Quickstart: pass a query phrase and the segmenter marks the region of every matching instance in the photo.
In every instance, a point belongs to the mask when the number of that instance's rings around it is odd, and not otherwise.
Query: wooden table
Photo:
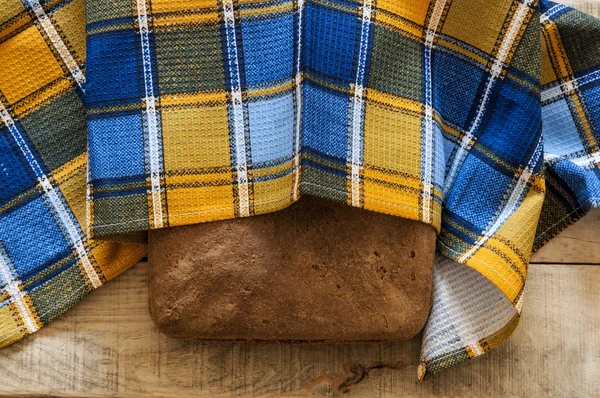
[[[467,397],[526,396],[590,397],[600,395],[600,210],[593,212],[551,242],[533,257],[527,281],[526,296],[521,322],[512,338],[497,350],[447,370],[422,383],[417,382],[416,371],[420,347],[420,336],[405,342],[372,344],[302,345],[184,342],[168,338],[155,329],[148,314],[146,263],[140,263],[90,296],[62,317],[33,336],[0,351],[0,395],[13,396],[188,396],[322,396],[373,397],[395,396],[410,397],[455,396]],[[600,17],[600,1],[564,1]]]

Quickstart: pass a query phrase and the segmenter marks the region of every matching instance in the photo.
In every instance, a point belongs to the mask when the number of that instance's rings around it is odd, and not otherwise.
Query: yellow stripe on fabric
[[[47,85],[12,105],[12,109],[16,116],[22,119],[24,117],[39,109],[50,100],[60,96],[73,89],[72,82],[65,76],[61,76],[50,84]]]
[[[125,31],[127,30],[134,29],[134,24],[133,20],[131,21],[121,23],[117,23],[105,26],[98,26],[92,27],[90,26],[86,27],[88,36],[91,36],[104,33],[111,32]]]
[[[218,105],[225,105],[227,102],[227,95],[225,91],[220,91],[216,92],[203,92],[193,93],[171,94],[165,94],[161,96],[161,106],[164,108],[171,106],[180,106],[209,104]]]
[[[0,42],[6,40],[16,33],[21,29],[25,29],[32,21],[31,17],[28,12],[24,12],[20,14],[15,14],[14,19],[10,21],[6,21],[5,25],[0,27]]]
[[[293,203],[294,183],[294,176],[291,172],[278,178],[254,183],[254,198],[255,214],[263,214],[283,209]]]
[[[526,277],[528,263],[537,225],[544,200],[543,179],[539,176],[534,179],[533,185],[519,207],[494,235],[488,239],[484,245],[465,263],[485,276],[493,283],[514,303],[522,290],[523,286],[522,278]],[[519,271],[509,267],[508,263],[516,265]],[[501,255],[493,251],[500,251]]]
[[[422,27],[417,26],[403,19],[398,18],[393,14],[380,10],[379,5],[378,8],[376,20],[377,24],[381,25],[387,28],[391,28],[402,33],[407,33],[410,37],[415,38],[420,38],[422,35]]]
[[[364,187],[364,209],[370,210],[418,221],[420,216],[419,205],[420,191],[401,191],[394,187],[384,182],[372,180],[365,176]],[[365,169],[363,175],[369,176],[369,170]]]
[[[34,25],[14,37],[0,44],[0,86],[0,90],[5,96],[9,103],[12,104],[38,90],[63,75],[63,71],[45,42],[42,36]]]
[[[545,184],[542,176],[536,176],[528,193],[519,207],[515,212],[500,228],[492,238],[496,242],[510,242],[510,247],[503,248],[503,252],[516,251],[514,254],[522,259],[522,270],[525,271],[527,266],[533,245],[536,230],[545,196]],[[520,263],[515,260],[515,264]]]
[[[266,177],[292,170],[294,165],[293,160],[284,163],[276,166],[257,168],[253,169],[253,176],[255,179],[259,179],[263,177]]]
[[[235,216],[233,191],[231,184],[223,185],[196,187],[192,187],[188,188],[184,187],[178,188],[173,187],[172,183],[168,183],[167,194],[168,216],[170,226],[177,226],[232,218]],[[231,178],[230,172],[228,175]]]
[[[247,98],[251,99],[256,98],[279,94],[284,92],[291,91],[295,83],[292,79],[285,82],[285,83],[270,87],[258,89],[251,90],[247,92]]]
[[[489,248],[486,242],[473,256],[466,260],[465,264],[479,272],[497,286],[507,297],[513,303],[520,293],[523,286],[523,282],[520,275],[508,265],[506,259],[500,254],[495,252]]]
[[[230,169],[231,165],[228,120],[227,110],[224,105],[216,106],[180,108],[169,108],[163,107],[162,114],[162,130],[164,169],[167,174],[174,172],[184,172],[203,169],[219,168]]]
[[[365,111],[364,132],[364,165],[371,165],[376,167],[410,175],[418,179],[421,171],[421,129],[422,125],[421,118],[416,115],[403,113],[368,104]],[[398,134],[399,130],[403,134]]]
[[[396,96],[370,88],[367,92],[367,101],[372,103],[375,106],[386,107],[395,112],[404,112],[416,116],[420,116],[422,111],[423,103],[410,99]],[[449,124],[435,111],[433,115],[433,120],[437,122],[443,129],[445,133],[454,137],[459,140],[464,136],[465,132],[457,129]]]
[[[397,109],[405,110],[411,112],[416,115],[421,114],[423,104],[417,101],[406,98],[396,96],[370,88],[369,89],[366,94],[366,99],[369,101],[373,101],[388,105],[393,107]]]
[[[404,174],[391,173],[387,171],[374,169],[366,164],[363,172],[364,180],[364,208],[413,220],[419,220],[421,211],[420,204],[420,198],[423,187],[418,176],[411,176]],[[441,226],[441,206],[434,200],[430,210],[432,215],[430,223],[439,233]],[[439,199],[441,195],[440,190],[432,190],[432,196]]]
[[[190,10],[188,11],[203,9],[217,9],[217,0],[152,0],[152,11],[156,18],[157,14],[164,13]]]
[[[85,169],[87,161],[87,153],[82,153],[81,155],[77,156],[57,169],[53,170],[52,175],[52,179],[59,185],[60,185],[71,178],[76,174],[80,173],[82,169]]]
[[[478,12],[473,13],[474,5],[472,0],[458,0],[453,2],[449,10],[441,33],[463,41],[483,51],[488,54],[492,54],[497,51],[499,42],[498,36],[506,33],[506,29],[514,16],[513,14],[515,10],[512,6],[519,1],[509,0],[497,0],[485,3],[478,7]]]
[[[550,54],[550,49],[548,48],[548,44],[545,40],[541,40],[541,85],[544,86],[550,83],[557,81],[558,79],[554,69]]]
[[[167,173],[166,177],[167,183],[167,190],[183,187],[204,186],[214,186],[231,185],[231,174],[230,170],[223,169],[223,171],[204,172],[183,174],[171,174]]]
[[[242,18],[246,18],[267,15],[273,14],[277,14],[291,11],[294,9],[294,5],[291,1],[287,3],[275,6],[253,9],[239,9],[239,16]]]
[[[178,27],[186,27],[180,25],[203,24],[215,24],[219,22],[219,16],[217,12],[212,12],[208,13],[176,14],[154,15],[153,26],[156,31],[167,30]]]
[[[509,242],[505,240],[498,239],[498,233],[490,238],[486,241],[485,246],[491,250],[495,251],[496,253],[500,253],[505,257],[504,262],[513,265],[523,277],[526,277],[527,271],[527,267],[528,263],[512,245],[512,241]],[[535,231],[535,225],[534,228]]]
[[[553,22],[544,25],[544,29],[547,33],[546,38],[548,39],[550,46],[547,50],[550,50],[550,56],[556,74],[558,78],[566,79],[570,79],[573,73],[560,38],[560,34],[557,25]]]
[[[484,67],[488,65],[491,61],[489,59],[482,56],[481,55],[469,50],[463,46],[459,45],[447,40],[443,37],[437,37],[437,45],[442,46],[456,52],[469,58],[484,66]]]
[[[520,319],[520,315],[518,312],[511,320],[511,321],[502,328],[491,335],[480,340],[479,344],[482,348],[484,352],[494,349],[502,344],[512,335],[519,323]]]
[[[328,9],[335,10],[351,14],[356,14],[356,6],[349,6],[342,4],[338,2],[327,0],[311,0],[311,3]],[[355,2],[357,3],[360,1],[358,0]]]
[[[375,169],[366,165],[365,166],[365,179],[368,179],[374,182],[378,181],[383,184],[388,184],[400,186],[408,188],[417,191],[421,189],[420,181],[418,176],[412,176],[405,174],[391,173],[388,171]]]
[[[25,11],[25,8],[20,0],[2,0],[2,5],[0,8],[0,25],[4,24],[9,20],[17,16]]]
[[[147,248],[146,244],[124,244],[116,242],[105,241],[92,249],[91,252],[97,263],[104,277],[107,281],[114,278],[146,256],[147,252]]]
[[[64,37],[65,44],[76,61],[81,63],[85,63],[86,50],[85,13],[84,0],[72,0],[52,14],[51,18],[55,23],[56,27]]]
[[[518,325],[521,316],[517,313],[511,320],[511,321],[502,328],[491,335],[480,340],[475,344],[466,346],[465,348],[470,358],[473,358],[483,354],[497,347],[506,341],[511,336]]]
[[[427,13],[430,1],[426,0],[398,1],[399,0],[377,0],[377,10],[384,10],[409,20],[421,26],[424,26]],[[377,17],[378,20],[385,13],[381,13]],[[421,31],[416,35],[421,37]]]
[[[83,228],[87,225],[86,202],[81,199],[86,197],[87,155],[88,154],[84,153],[57,169],[53,173],[53,179],[61,191],[71,211],[75,216],[79,225]]]
[[[256,6],[260,7],[261,4],[266,5],[272,4],[274,2],[271,0],[237,0],[237,4],[240,6]]]
[[[5,347],[23,338],[26,334],[22,332],[22,325],[14,317],[10,307],[13,305],[11,304],[0,308],[0,348]]]

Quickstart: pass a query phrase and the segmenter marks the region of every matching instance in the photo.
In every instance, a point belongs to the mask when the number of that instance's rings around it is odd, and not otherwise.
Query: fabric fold
[[[314,195],[358,207],[428,223],[437,229],[439,255],[435,265],[433,307],[425,330],[419,378],[426,378],[449,366],[481,354],[507,340],[519,321],[530,254],[600,202],[600,20],[561,4],[528,0],[363,0],[359,1],[285,0],[71,0],[52,2],[0,0],[0,331],[0,346],[8,345],[46,325],[94,289],[118,275],[145,255],[144,235],[147,230],[262,214],[283,209],[304,195]]]

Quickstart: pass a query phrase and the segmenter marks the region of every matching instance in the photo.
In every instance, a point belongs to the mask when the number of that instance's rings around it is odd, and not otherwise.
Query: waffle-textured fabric
[[[434,301],[423,339],[421,379],[505,342],[518,323],[530,253],[600,203],[600,20],[550,1],[515,0],[0,0],[0,346],[8,345],[45,325],[88,293],[144,256],[143,231],[271,212],[287,207],[302,195],[316,195],[358,207],[429,223],[437,229],[439,256],[434,271]]]

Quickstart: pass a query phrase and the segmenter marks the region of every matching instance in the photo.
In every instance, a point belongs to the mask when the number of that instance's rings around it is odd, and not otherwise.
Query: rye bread
[[[307,196],[284,210],[264,215],[151,231],[149,235],[149,286],[151,315],[158,328],[169,336],[186,339],[315,342],[347,342],[409,339],[421,330],[427,318],[432,299],[432,280],[436,235],[434,228],[424,223],[355,208],[342,204]]]

